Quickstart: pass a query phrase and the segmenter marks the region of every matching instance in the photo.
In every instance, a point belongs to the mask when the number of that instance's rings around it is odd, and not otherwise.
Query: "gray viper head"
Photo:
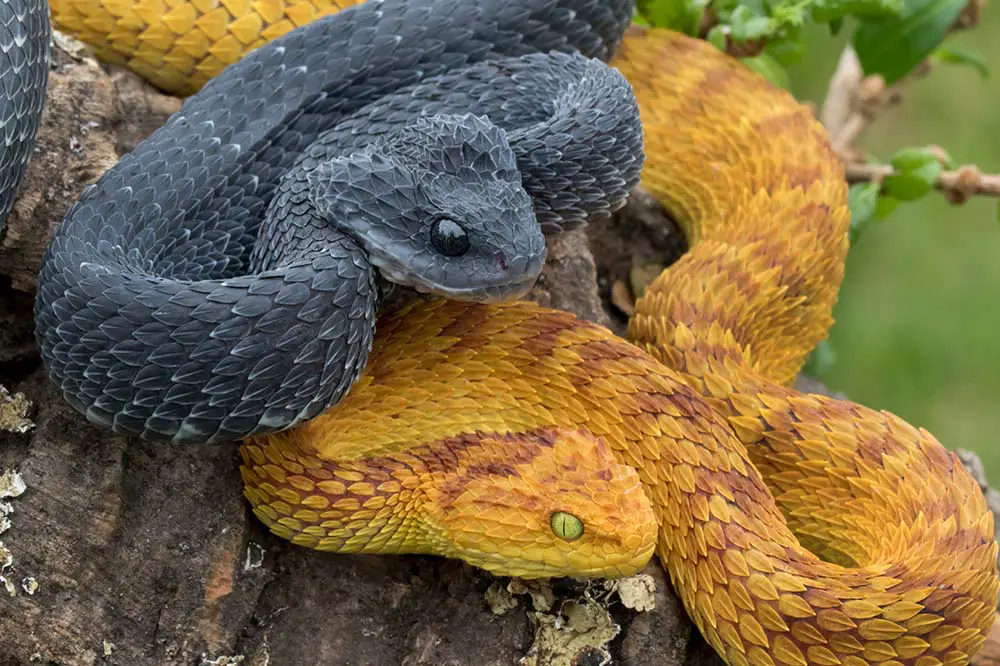
[[[534,214],[532,200],[524,190],[514,154],[503,131],[482,117],[469,115],[424,117],[382,136],[361,152],[332,160],[310,174],[309,181],[315,200],[331,224],[348,234],[366,249],[373,264],[392,282],[454,299],[488,301],[520,297],[531,287],[542,268],[546,254],[543,234]]]

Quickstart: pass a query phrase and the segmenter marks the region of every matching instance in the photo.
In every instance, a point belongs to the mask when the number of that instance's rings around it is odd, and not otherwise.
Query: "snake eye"
[[[583,534],[584,530],[584,526],[581,520],[577,517],[569,513],[558,511],[551,514],[550,523],[553,533],[560,538],[567,541],[574,541],[580,538]]]
[[[438,252],[445,256],[456,257],[464,255],[470,249],[470,241],[467,232],[456,222],[447,218],[441,218],[435,221],[431,229],[431,241]]]

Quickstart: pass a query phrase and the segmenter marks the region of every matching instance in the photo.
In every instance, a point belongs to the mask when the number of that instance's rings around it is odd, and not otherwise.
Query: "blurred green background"
[[[961,207],[950,206],[942,195],[933,194],[915,203],[901,203],[890,217],[872,224],[851,252],[830,341],[837,356],[833,367],[819,378],[829,386],[870,407],[889,410],[935,434],[947,447],[972,449],[983,458],[991,482],[1000,485],[1000,224],[996,199],[978,198]],[[947,45],[980,52],[994,72],[986,81],[971,67],[938,65],[928,78],[907,84],[902,105],[886,113],[867,131],[859,145],[884,160],[898,148],[934,144],[944,147],[959,164],[975,163],[985,172],[1000,173],[1000,6],[987,7],[978,28],[949,36]],[[810,31],[804,62],[789,69],[795,95],[820,103],[847,36],[834,37],[823,27]]]

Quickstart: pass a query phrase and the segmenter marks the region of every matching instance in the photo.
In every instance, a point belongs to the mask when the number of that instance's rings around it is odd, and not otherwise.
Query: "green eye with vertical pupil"
[[[565,512],[557,511],[552,514],[550,521],[552,530],[556,536],[567,541],[573,541],[583,536],[584,528],[582,521],[574,515]]]

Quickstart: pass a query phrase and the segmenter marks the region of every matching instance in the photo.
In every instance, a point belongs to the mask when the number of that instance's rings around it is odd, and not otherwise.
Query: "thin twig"
[[[935,189],[944,192],[951,204],[963,204],[973,196],[981,196],[1000,197],[1000,174],[982,174],[975,165],[966,165],[952,171],[942,171],[934,183]],[[876,165],[860,163],[846,164],[846,178],[850,184],[869,182],[881,183],[885,178],[894,175],[894,169],[888,165]]]
[[[901,96],[898,86],[887,87],[882,77],[877,75],[864,77],[860,62],[853,48],[849,44],[842,52],[837,68],[829,84],[823,106],[821,120],[829,133],[834,150],[846,161],[856,160],[855,147],[861,136],[884,111],[900,102]]]
[[[858,89],[863,78],[863,74],[859,60],[853,48],[848,44],[842,52],[836,69],[828,84],[819,118],[822,123],[826,128],[838,153],[842,153],[838,145],[846,127],[854,115],[854,91]]]

